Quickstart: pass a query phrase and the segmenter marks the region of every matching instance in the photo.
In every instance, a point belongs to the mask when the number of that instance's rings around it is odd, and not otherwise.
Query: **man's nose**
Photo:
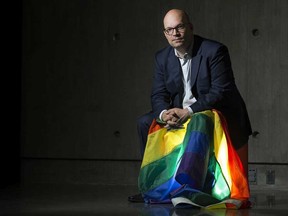
[[[174,28],[173,31],[172,35],[174,36],[175,35],[179,35],[180,33],[178,29],[176,28]]]

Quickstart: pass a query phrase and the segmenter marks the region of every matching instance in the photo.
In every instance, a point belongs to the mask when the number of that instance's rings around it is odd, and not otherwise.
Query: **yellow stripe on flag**
[[[141,168],[159,159],[164,157],[172,152],[177,146],[181,145],[185,136],[186,130],[186,128],[190,120],[190,118],[183,126],[185,127],[182,129],[173,130],[167,131],[167,129],[163,127],[159,130],[148,135],[148,138],[146,146],[145,152],[142,163]],[[160,141],[157,143],[155,143],[155,139],[156,140]],[[164,137],[160,140],[159,137]]]
[[[224,176],[230,188],[231,188],[232,183],[228,158],[228,154],[227,141],[225,133],[222,127],[220,118],[217,112],[213,111],[214,113],[214,148],[215,156],[217,160],[220,165]]]

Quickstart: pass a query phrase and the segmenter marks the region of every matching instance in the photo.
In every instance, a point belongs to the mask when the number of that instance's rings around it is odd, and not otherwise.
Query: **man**
[[[152,112],[141,116],[138,120],[138,131],[140,139],[142,153],[144,152],[148,131],[153,119],[157,118],[164,122],[170,127],[176,127],[181,126],[190,116],[193,120],[193,114],[206,110],[216,109],[222,113],[226,119],[229,133],[234,147],[236,149],[244,167],[245,172],[247,173],[248,159],[248,138],[252,131],[248,115],[245,104],[235,84],[234,78],[229,55],[227,48],[223,44],[203,38],[193,34],[193,26],[188,16],[183,10],[173,9],[168,11],[163,20],[165,37],[170,45],[156,53],[155,60],[155,71],[151,97],[152,108]],[[129,197],[129,201],[141,201],[141,195]]]

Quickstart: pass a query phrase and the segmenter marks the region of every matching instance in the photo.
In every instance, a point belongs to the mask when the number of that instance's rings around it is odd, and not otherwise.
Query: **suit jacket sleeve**
[[[221,109],[225,104],[229,102],[235,91],[237,91],[234,79],[233,71],[232,71],[230,58],[227,47],[221,44],[213,44],[209,47],[205,48],[202,54],[202,58],[196,82],[192,89],[193,94],[197,98],[197,102],[196,102],[190,106],[193,112],[197,112],[210,109]]]
[[[171,96],[166,87],[165,78],[164,65],[162,60],[161,62],[159,55],[155,54],[155,58],[154,75],[153,80],[151,98],[151,103],[153,112],[156,118],[159,116],[160,112],[166,109],[170,109],[171,100]]]

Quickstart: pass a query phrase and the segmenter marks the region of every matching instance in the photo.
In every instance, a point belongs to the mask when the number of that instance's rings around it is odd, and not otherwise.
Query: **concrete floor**
[[[196,209],[174,209],[171,204],[159,205],[147,205],[140,203],[129,203],[126,198],[138,191],[136,186],[78,185],[51,185],[43,184],[41,185],[11,186],[0,190],[0,215],[13,215],[22,216],[26,215],[33,216],[37,215],[41,216],[56,215],[84,216],[89,215],[93,216],[98,215],[141,215],[154,216],[152,215],[163,216],[169,215],[178,216],[186,215],[217,216],[222,216],[226,215],[233,216],[272,216],[270,215],[284,216],[288,216],[288,188],[275,188],[251,189],[251,200],[254,206],[250,209],[242,210],[213,210],[207,211]]]

